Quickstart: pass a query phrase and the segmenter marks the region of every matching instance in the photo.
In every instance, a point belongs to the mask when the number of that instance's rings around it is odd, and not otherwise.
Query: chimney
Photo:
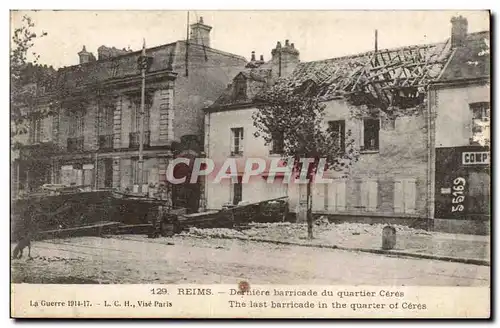
[[[255,51],[252,51],[251,54],[251,61],[255,61],[256,60],[255,55]]]
[[[82,64],[90,62],[93,55],[92,53],[86,51],[86,48],[84,44],[83,46],[83,50],[78,53],[79,59],[79,63]]]
[[[451,32],[451,47],[453,48],[461,46],[463,46],[465,42],[467,36],[468,28],[468,23],[467,19],[462,16],[457,16],[459,17],[453,17],[451,20],[452,25]]]
[[[108,47],[104,45],[102,45],[97,49],[98,55],[98,60],[103,60],[116,57],[119,56],[132,52],[132,51],[129,47],[129,49],[124,48],[120,50],[115,47]]]
[[[190,38],[190,42],[193,44],[204,45],[202,46],[210,47],[210,32],[212,28],[211,26],[206,25],[203,21],[203,17],[200,17],[199,21],[196,23],[190,25],[191,29]]]
[[[285,40],[284,47],[278,40],[276,47],[271,51],[272,57],[271,61],[272,65],[272,73],[274,78],[284,77],[288,75],[293,72],[297,65],[300,61],[299,57],[300,53],[295,47],[295,45],[288,40]]]

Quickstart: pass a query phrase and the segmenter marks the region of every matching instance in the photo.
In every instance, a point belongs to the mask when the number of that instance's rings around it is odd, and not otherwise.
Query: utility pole
[[[188,66],[189,62],[189,10],[187,13],[187,17],[186,36],[186,41],[185,60],[185,76],[187,76],[189,75],[189,71]]]
[[[147,66],[146,50],[146,46],[145,39],[143,39],[143,45],[141,59],[142,57],[141,64],[141,83],[142,81],[141,90],[141,94],[140,113],[139,117],[140,121],[139,128],[140,132],[139,133],[139,148],[138,171],[139,177],[138,182],[139,180],[138,192],[142,194],[143,182],[143,163],[144,165],[143,156],[144,130],[144,124],[145,90],[145,78]]]

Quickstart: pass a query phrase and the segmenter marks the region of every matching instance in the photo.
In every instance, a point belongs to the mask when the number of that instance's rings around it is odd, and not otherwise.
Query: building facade
[[[79,54],[80,64],[59,69],[49,83],[40,84],[36,104],[27,109],[32,117],[28,125],[30,133],[20,142],[24,144],[13,166],[13,191],[31,191],[46,183],[54,183],[79,186],[87,190],[110,188],[121,191],[134,192],[139,191],[138,161],[141,91],[141,79],[138,61],[141,52],[102,46],[98,50],[97,58],[84,47]],[[202,109],[209,102],[214,101],[232,79],[247,63],[244,57],[210,48],[210,27],[201,19],[191,26],[191,37],[189,41],[179,41],[145,50],[151,62],[146,75],[144,126],[144,153],[143,190],[148,190],[149,194],[171,199],[176,205],[198,210],[199,187],[185,185],[170,189],[165,181],[167,164],[174,156],[182,156],[186,152],[200,154],[203,150],[203,128],[204,114]],[[52,115],[39,119],[36,113],[50,107]]]
[[[433,140],[433,184],[434,197],[433,219],[435,228],[442,231],[469,232],[488,235],[490,228],[491,191],[490,130],[490,93],[490,61],[489,44],[490,36],[488,32],[467,34],[463,39],[464,45],[458,48],[440,78],[430,88],[431,112],[435,120]]]
[[[214,104],[205,109],[205,153],[218,164],[230,157],[236,157],[239,171],[243,171],[245,159],[253,157],[264,158],[267,162],[279,156],[279,141],[266,145],[262,137],[254,137],[255,131],[252,116],[257,110],[254,96],[279,80],[298,87],[311,83],[318,87],[325,105],[325,123],[339,130],[339,144],[352,137],[360,159],[347,173],[326,172],[327,176],[334,179],[333,184],[313,184],[312,197],[313,212],[326,215],[334,219],[373,222],[394,222],[427,227],[432,224],[438,204],[435,193],[441,182],[437,182],[437,167],[447,170],[439,152],[439,147],[470,145],[470,125],[473,120],[468,101],[483,104],[487,101],[489,76],[483,76],[481,82],[467,83],[459,92],[445,76],[461,54],[470,52],[475,34],[467,34],[466,20],[453,19],[451,38],[441,43],[375,51],[357,55],[312,62],[300,62],[298,50],[287,41],[283,48],[279,42],[272,52],[273,58],[267,62],[252,60]],[[232,183],[228,178],[220,184],[206,182],[207,209],[217,209],[228,203],[236,204],[241,200],[250,202],[289,196],[290,211],[299,213],[306,203],[306,185],[274,183],[269,185],[264,174],[249,183]],[[404,115],[387,115],[387,106],[376,117],[359,115],[367,105],[364,97],[383,108],[385,99],[389,99],[392,105],[397,106]],[[456,122],[465,132],[460,143],[455,139],[456,133],[451,133],[447,115],[456,115],[456,102],[465,110],[462,121]],[[354,94],[354,102],[349,90],[364,90]],[[439,80],[441,85],[428,86]]]

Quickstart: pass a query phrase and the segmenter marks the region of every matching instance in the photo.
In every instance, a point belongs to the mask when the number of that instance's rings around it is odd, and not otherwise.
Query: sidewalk
[[[423,258],[458,262],[481,265],[490,265],[490,245],[489,236],[465,235],[441,233],[408,228],[404,226],[394,226],[397,230],[397,241],[396,246],[393,250],[387,251],[381,249],[383,224],[365,224],[351,223],[333,224],[323,223],[319,225],[315,224],[313,229],[315,239],[307,240],[307,226],[303,224],[279,223],[263,223],[261,224],[252,224],[250,229],[239,231],[228,229],[202,229],[192,228],[188,234],[216,238],[232,238],[282,244],[290,244],[314,247],[324,247],[366,252]]]

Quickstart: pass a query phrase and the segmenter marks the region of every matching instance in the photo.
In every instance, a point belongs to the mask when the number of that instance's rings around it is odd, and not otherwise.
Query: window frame
[[[482,102],[475,102],[469,104],[469,108],[471,112],[472,117],[471,124],[471,131],[470,143],[471,145],[476,143],[485,146],[489,146],[491,142],[491,103],[486,101]],[[479,141],[482,140],[475,137],[479,134],[480,135],[486,131],[488,131],[488,138],[484,138],[484,145]],[[479,111],[479,115],[475,114]],[[479,131],[475,130],[479,127]]]
[[[373,118],[365,118],[362,122],[362,133],[363,141],[361,146],[361,150],[367,152],[378,152],[380,149],[380,118],[375,119]],[[375,135],[373,139],[367,138],[367,123],[370,122],[377,122],[376,124],[378,128],[374,132]],[[368,140],[375,140],[375,145],[373,146],[368,146],[367,148],[367,144]]]
[[[332,120],[328,121],[328,126],[329,130],[333,132],[337,133],[339,134],[334,136],[338,139],[337,143],[340,151],[345,153],[346,146],[345,148],[346,134],[346,121],[344,120]],[[337,126],[334,125],[339,125]]]
[[[284,133],[282,132],[274,132],[272,138],[272,140],[270,146],[270,152],[269,150],[270,155],[279,155],[283,154],[284,150]],[[275,140],[279,140],[279,143],[276,143]]]
[[[241,156],[243,155],[244,147],[244,128],[242,127],[235,127],[230,129],[231,140],[230,141],[230,150],[231,156]],[[238,144],[236,148],[236,140],[238,140]],[[241,132],[240,136],[236,132]]]

